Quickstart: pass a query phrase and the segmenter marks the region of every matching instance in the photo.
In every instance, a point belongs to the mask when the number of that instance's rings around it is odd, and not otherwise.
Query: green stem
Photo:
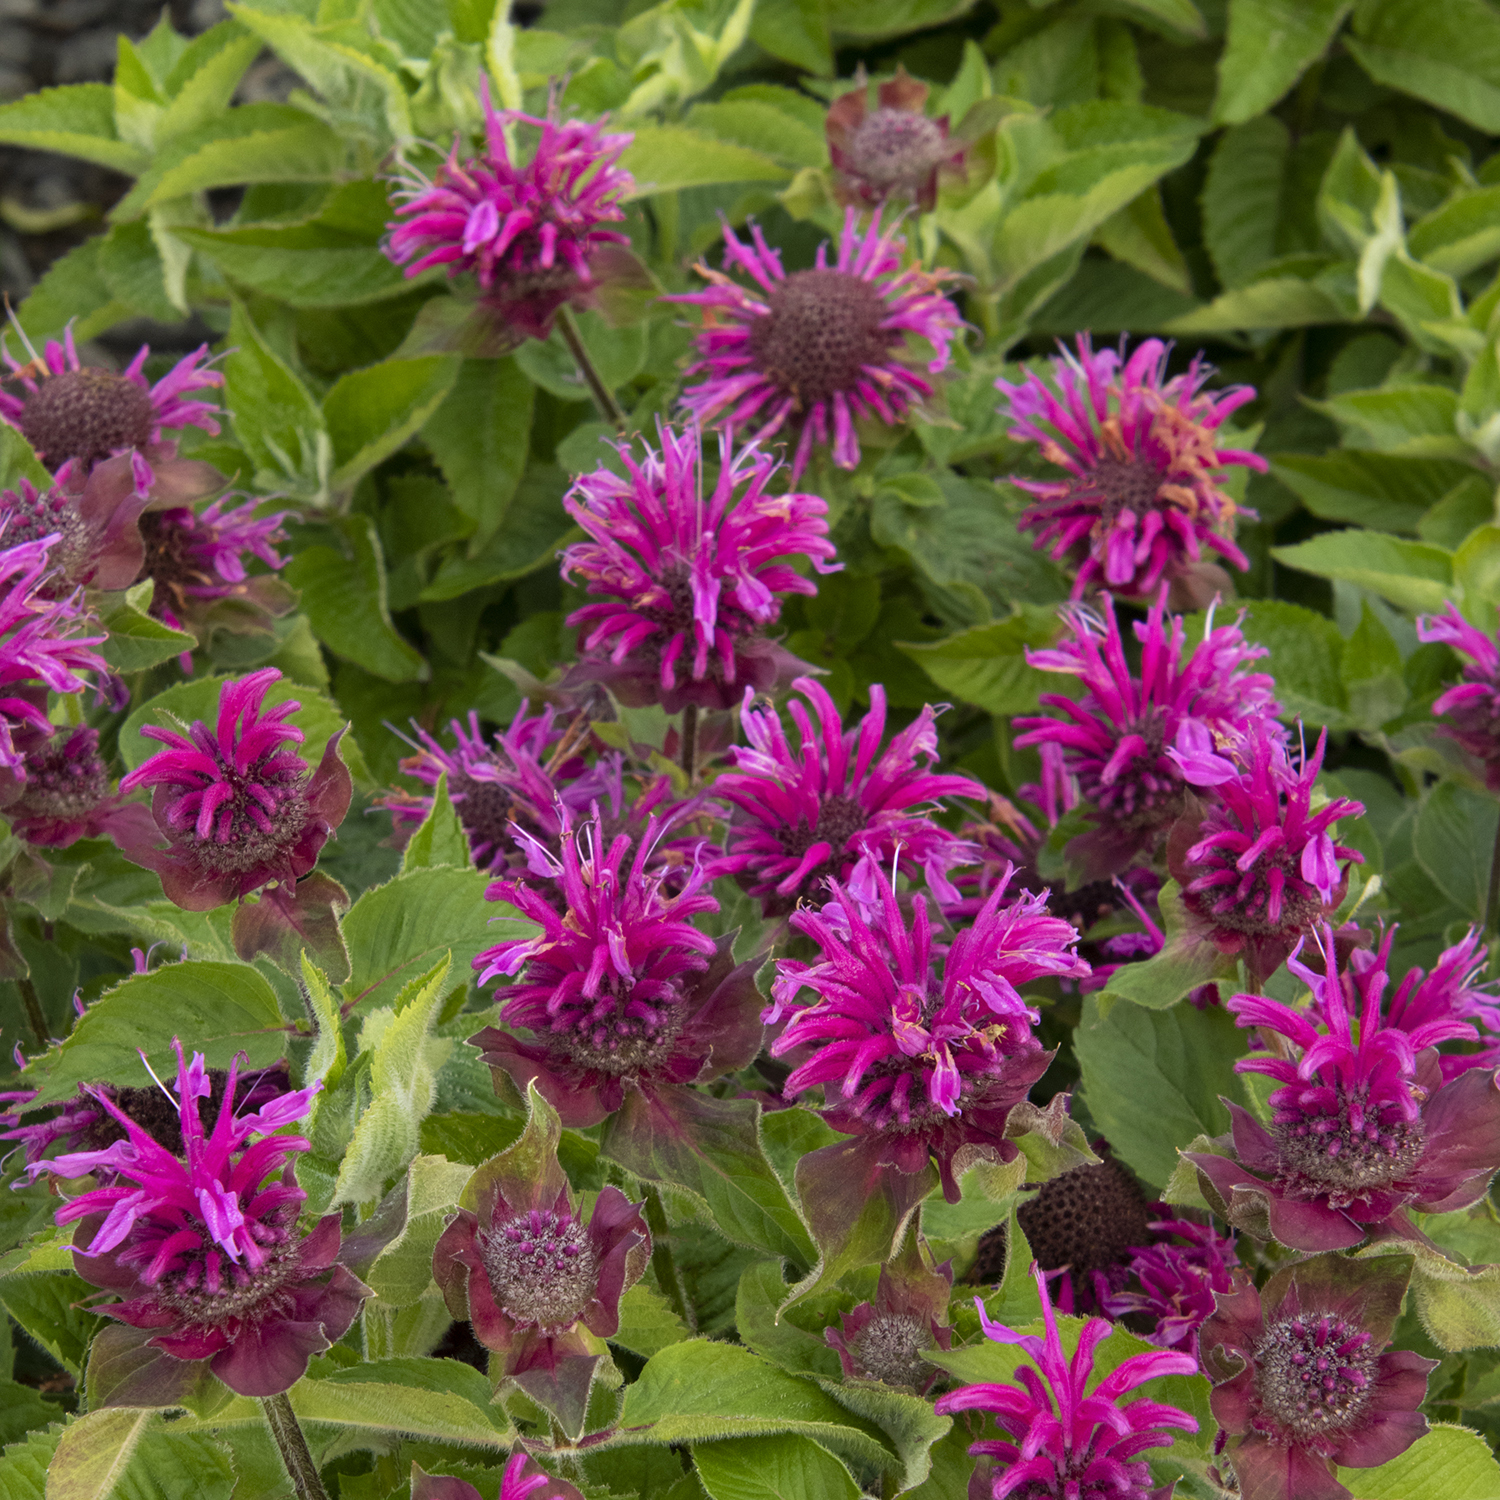
[[[38,1044],[44,1048],[48,1046],[49,1041],[47,1025],[37,992],[30,978],[24,977],[15,981],[31,1029]]]
[[[697,765],[697,752],[699,713],[699,706],[695,703],[688,703],[683,710],[681,728],[680,763],[690,787],[695,778]]]
[[[1497,824],[1496,838],[1492,858],[1490,877],[1485,910],[1485,936],[1492,944],[1500,933],[1500,824]]]
[[[299,1500],[328,1500],[328,1496],[300,1425],[285,1392],[261,1399],[262,1410]]]
[[[626,416],[601,378],[581,338],[568,308],[564,307],[558,313],[558,327],[601,414],[621,432],[625,432]]]
[[[648,1186],[644,1190],[644,1213],[652,1238],[652,1250],[651,1263],[661,1290],[691,1332],[697,1332],[696,1320],[668,1243],[669,1228],[659,1192],[656,1188]]]

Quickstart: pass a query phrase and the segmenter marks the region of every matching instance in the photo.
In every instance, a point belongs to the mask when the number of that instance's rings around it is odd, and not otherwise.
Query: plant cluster
[[[0,337],[0,1021],[15,1064],[0,1093],[0,1495],[336,1500],[1492,1500],[1500,1429],[1500,1000],[1488,975],[1500,937],[1500,10],[1492,0],[1053,0],[547,1],[265,0],[198,34],[122,38],[114,85],[68,85],[0,106],[0,141],[83,157],[123,177],[106,225],[49,269]],[[282,103],[236,102],[244,73],[267,48],[302,81]]]

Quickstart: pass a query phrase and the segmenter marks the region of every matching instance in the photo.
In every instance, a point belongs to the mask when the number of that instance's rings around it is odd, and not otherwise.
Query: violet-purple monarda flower
[[[170,469],[176,460],[176,444],[163,438],[163,429],[196,426],[214,436],[219,432],[215,406],[196,397],[194,393],[223,384],[224,376],[210,367],[207,344],[183,358],[154,385],[141,373],[151,350],[144,345],[122,374],[81,363],[69,325],[62,342],[48,341],[41,355],[21,364],[10,354],[0,333],[0,355],[11,373],[0,387],[0,419],[19,431],[54,472],[65,489],[72,478],[80,480],[96,465],[112,457],[127,457],[136,491],[145,496],[153,490],[159,469]],[[19,384],[20,392],[4,388]]]
[[[1197,1374],[1197,1362],[1191,1355],[1165,1350],[1128,1356],[1089,1390],[1096,1348],[1115,1331],[1107,1320],[1092,1317],[1080,1328],[1075,1352],[1065,1352],[1043,1271],[1033,1264],[1045,1327],[1045,1336],[1024,1335],[990,1319],[980,1298],[975,1299],[985,1336],[998,1343],[1018,1346],[1032,1362],[1016,1370],[1016,1384],[973,1384],[938,1398],[935,1409],[940,1416],[975,1410],[991,1414],[1006,1438],[976,1442],[968,1450],[984,1462],[968,1491],[977,1500],[1015,1496],[1022,1500],[1103,1500],[1168,1500],[1173,1486],[1155,1487],[1143,1452],[1173,1444],[1172,1429],[1196,1433],[1198,1422],[1181,1409],[1142,1397],[1121,1399],[1147,1382],[1164,1376]]]
[[[1168,868],[1179,883],[1194,935],[1226,954],[1241,954],[1257,987],[1278,968],[1299,941],[1331,918],[1346,892],[1348,864],[1363,863],[1363,854],[1334,842],[1332,827],[1341,818],[1363,815],[1364,805],[1349,798],[1333,798],[1314,808],[1314,789],[1326,749],[1327,731],[1323,730],[1314,751],[1293,768],[1279,725],[1265,720],[1248,722],[1242,741],[1219,758],[1176,758],[1187,783],[1212,792],[1206,803],[1192,799],[1168,838]],[[1228,777],[1216,762],[1226,758],[1235,762]]]
[[[1443,1080],[1450,1081],[1471,1068],[1494,1069],[1500,1065],[1500,1001],[1492,991],[1496,981],[1479,979],[1488,961],[1481,932],[1472,928],[1459,942],[1443,950],[1429,973],[1417,966],[1410,969],[1384,1006],[1385,1024],[1413,1033],[1436,1022],[1457,1021],[1474,1027],[1473,1038],[1455,1033],[1455,1040],[1480,1042],[1478,1050],[1438,1054]],[[1377,957],[1359,949],[1350,954],[1350,963],[1357,970],[1374,963],[1387,967],[1395,929],[1387,930]]]
[[[834,463],[853,469],[861,457],[855,422],[869,418],[894,427],[934,391],[930,378],[947,367],[950,345],[963,328],[958,311],[940,289],[950,274],[901,265],[902,241],[881,226],[879,212],[863,231],[854,208],[847,211],[835,265],[828,264],[828,245],[819,248],[815,268],[787,273],[757,225],[751,224],[752,245],[745,245],[726,224],[723,232],[725,270],[741,270],[755,285],[747,286],[701,263],[697,269],[711,284],[707,289],[664,299],[701,306],[705,317],[697,335],[697,358],[687,375],[706,377],[683,392],[683,406],[705,424],[717,422],[765,441],[783,431],[794,444],[792,479],[800,478],[815,445],[831,445]],[[928,342],[933,355],[919,370],[906,351],[910,335]]]
[[[1239,385],[1214,395],[1201,390],[1213,371],[1196,356],[1185,373],[1167,378],[1168,344],[1146,339],[1126,361],[1122,350],[1094,350],[1086,333],[1052,361],[1055,390],[1030,371],[1018,386],[996,380],[1014,424],[1010,437],[1039,444],[1042,456],[1068,473],[1060,480],[1013,479],[1036,500],[1020,519],[1021,528],[1037,532],[1035,545],[1075,568],[1074,598],[1104,590],[1135,601],[1154,597],[1164,581],[1172,586],[1174,607],[1202,608],[1229,585],[1228,576],[1209,559],[1215,555],[1243,570],[1250,564],[1233,540],[1235,503],[1220,486],[1225,465],[1266,470],[1266,461],[1252,452],[1218,448],[1217,432],[1228,416],[1255,396],[1253,388]]]
[[[659,702],[671,713],[691,703],[713,710],[735,707],[747,688],[766,693],[786,683],[802,665],[766,636],[781,614],[780,594],[816,595],[817,585],[790,564],[805,557],[820,574],[836,571],[823,500],[811,494],[767,492],[780,464],[754,446],[736,449],[729,433],[720,437],[718,474],[711,494],[704,496],[699,433],[680,434],[663,424],[659,451],[646,444],[639,463],[628,444],[618,445],[626,476],[601,468],[578,479],[563,505],[591,539],[571,544],[560,556],[563,579],[583,581],[590,596],[604,596],[572,612],[566,623],[580,627],[581,659],[566,682],[601,681],[628,706]]]
[[[896,1260],[882,1264],[874,1301],[866,1301],[840,1316],[839,1327],[825,1327],[824,1342],[837,1352],[845,1379],[872,1380],[926,1395],[943,1373],[923,1356],[927,1350],[952,1348],[953,1330],[946,1320],[954,1282],[951,1261],[934,1267],[917,1235],[909,1238]]]
[[[1417,617],[1416,630],[1421,642],[1447,644],[1463,658],[1462,681],[1442,693],[1432,705],[1432,713],[1447,720],[1441,730],[1478,761],[1489,790],[1500,792],[1500,647],[1494,637],[1470,624],[1451,602],[1442,614]]]
[[[122,793],[151,786],[155,834],[167,838],[167,848],[154,847],[155,837],[122,845],[126,857],[160,875],[167,898],[186,910],[207,910],[247,896],[270,884],[289,886],[311,871],[324,844],[346,815],[352,796],[352,780],[336,749],[341,732],[331,737],[315,772],[290,748],[306,736],[286,719],[301,706],[295,699],[265,709],[265,695],[282,676],[276,668],[265,668],[222,686],[214,729],[197,720],[183,730],[147,726],[140,732],[165,746],[120,781]]]
[[[1231,1102],[1234,1156],[1188,1152],[1216,1207],[1230,1223],[1298,1250],[1315,1251],[1349,1248],[1377,1230],[1411,1235],[1405,1207],[1432,1214],[1460,1210],[1481,1199],[1500,1164],[1500,1091],[1493,1070],[1472,1069],[1444,1084],[1435,1047],[1441,1041],[1474,1035],[1470,1025],[1447,1016],[1407,1031],[1384,1021],[1380,1003],[1388,978],[1381,956],[1366,955],[1339,974],[1331,928],[1322,932],[1324,971],[1319,973],[1293,958],[1288,966],[1315,996],[1309,1014],[1262,995],[1236,994],[1226,1005],[1241,1026],[1279,1035],[1290,1043],[1281,1056],[1253,1055],[1234,1064],[1237,1071],[1263,1073],[1282,1084],[1269,1098],[1273,1121],[1268,1127]]]
[[[297,1232],[298,1212],[307,1195],[294,1182],[289,1159],[310,1146],[298,1135],[270,1134],[305,1117],[318,1086],[282,1095],[245,1114],[235,1108],[237,1060],[231,1067],[219,1111],[209,1126],[201,1120],[199,1101],[211,1092],[202,1054],[187,1062],[176,1040],[180,1153],[170,1152],[116,1105],[107,1089],[94,1089],[93,1096],[126,1136],[101,1150],[72,1152],[33,1163],[27,1171],[72,1179],[109,1174],[104,1185],[82,1193],[56,1212],[59,1225],[75,1223],[74,1262],[79,1276],[123,1300],[94,1309],[133,1328],[152,1331],[149,1346],[162,1354],[110,1395],[113,1404],[171,1404],[182,1374],[179,1362],[207,1360],[212,1373],[240,1395],[264,1397],[284,1392],[305,1373],[309,1359],[344,1336],[369,1291],[337,1258],[341,1241],[339,1215],[325,1216],[305,1237]]]
[[[506,1078],[522,1096],[532,1080],[568,1126],[595,1125],[619,1108],[632,1089],[657,1094],[708,1080],[749,1064],[761,1047],[762,1033],[753,962],[734,965],[728,939],[716,940],[699,931],[688,918],[718,909],[700,865],[660,867],[653,855],[664,826],[654,818],[640,831],[607,836],[599,811],[565,837],[557,857],[531,838],[531,879],[498,881],[490,897],[509,902],[543,929],[536,937],[502,942],[474,958],[480,985],[500,974],[520,977],[503,992],[502,1024],[531,1032],[531,1041],[499,1027],[487,1027],[471,1039],[495,1072],[497,1088]]]
[[[1214,1311],[1216,1294],[1230,1291],[1238,1264],[1233,1237],[1221,1236],[1211,1224],[1201,1224],[1183,1218],[1149,1222],[1152,1242],[1132,1248],[1125,1266],[1125,1278],[1120,1286],[1097,1285],[1096,1292],[1100,1308],[1116,1321],[1132,1316],[1154,1320],[1154,1329],[1142,1335],[1155,1345],[1194,1353],[1197,1330]]]
[[[875,208],[888,201],[913,203],[925,213],[935,206],[939,170],[960,167],[966,150],[963,143],[949,138],[949,116],[933,118],[926,114],[929,86],[913,78],[898,64],[894,78],[877,86],[878,106],[870,110],[869,91],[862,68],[858,74],[855,88],[839,96],[829,108],[825,127],[836,192],[842,201]]]
[[[494,110],[486,85],[481,90],[486,145],[481,156],[461,156],[459,137],[431,182],[414,174],[401,181],[393,211],[403,222],[391,226],[385,252],[412,277],[435,266],[475,275],[483,304],[494,314],[504,342],[517,345],[528,338],[547,339],[560,308],[588,305],[605,275],[614,247],[628,244],[627,235],[601,226],[624,219],[621,203],[635,183],[617,161],[634,136],[628,133],[605,135],[597,122],[559,119],[555,96],[544,119],[515,110]],[[514,159],[506,133],[521,124],[540,132],[533,154],[524,164]]]
[[[1180,616],[1167,623],[1164,596],[1133,629],[1142,652],[1138,672],[1129,663],[1111,597],[1105,595],[1102,616],[1081,606],[1064,607],[1063,618],[1070,635],[1053,648],[1026,652],[1031,667],[1074,676],[1084,691],[1080,697],[1048,693],[1039,700],[1054,716],[1016,719],[1017,747],[1056,745],[1061,753],[1053,760],[1090,807],[1095,829],[1071,842],[1069,854],[1083,863],[1089,881],[1117,875],[1139,855],[1152,853],[1183,809],[1188,786],[1182,762],[1209,776],[1231,777],[1237,770],[1219,751],[1240,741],[1250,719],[1276,716],[1273,678],[1246,668],[1267,652],[1245,641],[1236,623],[1208,629],[1203,640],[1185,654],[1185,630]]]
[[[824,1118],[837,1131],[866,1138],[881,1162],[911,1176],[935,1159],[948,1201],[959,1200],[954,1160],[966,1146],[1011,1161],[1017,1148],[1005,1138],[1006,1118],[1052,1060],[1030,1029],[1040,1017],[1018,988],[1045,976],[1084,976],[1089,968],[1074,952],[1078,935],[1069,922],[1048,915],[1045,898],[1022,893],[1008,901],[1003,883],[994,890],[972,924],[954,938],[937,972],[937,933],[923,897],[914,897],[909,922],[882,870],[870,863],[857,872],[863,898],[832,881],[833,900],[821,910],[800,908],[791,923],[819,946],[817,959],[779,959],[767,1024],[792,1017],[770,1048],[773,1058],[792,1054],[799,1060],[783,1086],[788,1100],[817,1085],[825,1086]]]
[[[518,1450],[507,1462],[502,1474],[497,1500],[584,1500],[575,1486],[545,1472],[529,1454]],[[411,1500],[485,1500],[478,1488],[457,1477],[427,1474],[413,1461],[411,1479]]]
[[[930,815],[941,797],[960,796],[983,800],[984,789],[967,777],[937,772],[936,712],[929,704],[881,750],[886,718],[886,696],[880,684],[870,686],[870,711],[847,732],[831,696],[813,678],[798,678],[792,685],[811,702],[817,721],[795,700],[786,709],[798,729],[799,745],[794,751],[774,705],[756,705],[747,691],[741,722],[748,745],[730,750],[733,769],[717,776],[712,792],[734,809],[724,856],[713,864],[713,876],[730,875],[762,902],[767,915],[789,912],[804,896],[819,897],[828,878],[847,881],[857,864],[866,858],[885,869],[895,860],[904,873],[923,876],[940,901],[959,900],[947,872],[974,857],[971,847],[934,822]]]
[[[122,840],[150,836],[151,820],[148,810],[140,803],[127,803],[113,790],[109,770],[99,752],[97,730],[83,726],[56,730],[48,739],[26,749],[23,761],[24,781],[14,799],[3,808],[16,836],[36,847],[67,848],[81,839],[116,838]]]
[[[1199,1329],[1199,1349],[1205,1372],[1215,1381],[1209,1404],[1226,1442],[1222,1454],[1233,1468],[1240,1493],[1255,1500],[1347,1500],[1351,1492],[1336,1479],[1333,1466],[1371,1469],[1399,1456],[1428,1430],[1420,1409],[1435,1362],[1408,1351],[1388,1348],[1414,1262],[1408,1254],[1356,1259],[1321,1254],[1277,1271],[1260,1291],[1244,1276],[1232,1292],[1218,1294],[1216,1310]]]

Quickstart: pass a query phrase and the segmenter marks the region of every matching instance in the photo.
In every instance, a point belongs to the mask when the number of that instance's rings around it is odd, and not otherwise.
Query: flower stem
[[[563,306],[558,313],[558,327],[601,414],[621,432],[626,429],[626,416],[601,378],[580,336],[569,309]]]
[[[695,779],[697,764],[697,752],[699,709],[697,703],[689,703],[683,708],[680,738],[680,763],[690,786]]]
[[[661,1290],[691,1332],[697,1332],[696,1319],[683,1285],[667,1240],[669,1229],[660,1195],[656,1188],[647,1185],[644,1189],[644,1212],[652,1240],[651,1263]]]
[[[45,1049],[49,1042],[47,1025],[35,986],[29,977],[22,977],[15,981],[17,989],[25,1010],[28,1023],[38,1044]]]
[[[262,1410],[299,1500],[328,1500],[327,1493],[287,1394],[283,1393],[261,1399]]]

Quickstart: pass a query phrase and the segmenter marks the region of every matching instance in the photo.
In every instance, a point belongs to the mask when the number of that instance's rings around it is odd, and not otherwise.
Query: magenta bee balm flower
[[[572,1484],[549,1475],[525,1451],[517,1451],[505,1464],[497,1500],[582,1500],[580,1493]],[[480,1490],[466,1481],[452,1476],[429,1475],[413,1462],[411,1481],[411,1500],[483,1500]]]
[[[1494,637],[1469,624],[1451,602],[1443,614],[1418,617],[1417,634],[1423,643],[1444,643],[1465,658],[1461,682],[1441,694],[1433,704],[1432,714],[1448,718],[1442,730],[1480,763],[1489,790],[1500,791],[1500,649]]]
[[[1061,773],[1074,779],[1078,793],[1092,806],[1096,830],[1076,840],[1070,854],[1084,859],[1089,879],[1109,878],[1140,854],[1151,852],[1183,809],[1189,783],[1184,764],[1201,780],[1235,776],[1236,768],[1220,751],[1239,742],[1252,718],[1275,718],[1274,679],[1246,667],[1267,652],[1245,641],[1236,623],[1213,628],[1184,658],[1185,634],[1181,617],[1173,617],[1168,629],[1162,597],[1133,629],[1141,650],[1139,671],[1131,670],[1111,599],[1105,595],[1102,617],[1081,606],[1064,607],[1063,618],[1071,636],[1052,649],[1026,652],[1030,666],[1075,677],[1084,691],[1080,697],[1044,693],[1039,702],[1056,716],[1017,719],[1017,746],[1058,747]]]
[[[127,857],[160,875],[167,898],[187,910],[207,910],[248,895],[271,883],[289,886],[311,871],[325,842],[346,815],[352,795],[352,780],[336,750],[341,733],[331,737],[315,772],[290,747],[304,740],[302,731],[284,721],[301,706],[294,699],[265,710],[265,694],[282,676],[275,668],[265,668],[222,687],[215,729],[197,721],[183,731],[149,726],[140,732],[165,746],[121,780],[120,790],[153,787],[152,810],[157,832],[168,840],[165,850],[151,847],[154,840],[129,843]]]
[[[886,712],[885,690],[877,684],[870,687],[870,712],[848,732],[827,690],[810,678],[798,678],[792,685],[810,701],[817,715],[816,725],[802,704],[792,701],[787,710],[798,730],[799,748],[793,749],[774,706],[756,706],[747,692],[741,723],[749,746],[732,749],[733,769],[717,777],[712,791],[734,809],[725,855],[714,863],[713,876],[734,875],[751,894],[760,897],[768,915],[789,911],[803,896],[819,896],[827,879],[848,880],[855,866],[866,857],[884,869],[895,859],[906,874],[923,874],[935,895],[946,902],[960,899],[946,872],[974,858],[974,848],[934,823],[929,814],[938,798],[961,795],[983,801],[984,789],[966,777],[934,772],[938,756],[934,709],[929,705],[881,751]]]
[[[1048,975],[1086,976],[1089,967],[1074,952],[1078,934],[1068,922],[1047,914],[1045,898],[1022,894],[1007,902],[1005,884],[996,887],[970,927],[954,937],[938,974],[936,935],[925,899],[915,896],[909,921],[881,869],[866,865],[858,874],[870,893],[862,901],[834,882],[834,900],[821,911],[803,907],[792,916],[792,925],[817,943],[821,956],[811,961],[779,959],[768,1024],[792,1017],[770,1049],[773,1057],[792,1055],[798,1060],[782,1090],[789,1100],[819,1083],[825,1088],[827,1122],[842,1133],[866,1137],[881,1161],[908,1175],[922,1172],[934,1156],[950,1202],[959,1198],[953,1158],[966,1146],[986,1147],[1002,1160],[1013,1159],[1016,1148],[1003,1137],[1006,1117],[1052,1060],[1031,1032],[1038,1015],[1018,987]]]
[[[1152,1221],[1148,1226],[1153,1242],[1132,1248],[1126,1265],[1127,1279],[1117,1289],[1101,1284],[1096,1291],[1101,1309],[1117,1321],[1133,1314],[1155,1319],[1155,1329],[1144,1336],[1157,1346],[1194,1352],[1196,1331],[1215,1308],[1216,1294],[1230,1291],[1238,1264],[1233,1239],[1220,1236],[1212,1226],[1181,1219]]]
[[[1430,1213],[1463,1209],[1483,1196],[1500,1162],[1500,1094],[1493,1071],[1473,1068],[1444,1084],[1435,1047],[1439,1042],[1475,1034],[1466,1022],[1447,1016],[1406,1031],[1381,1017],[1387,947],[1338,973],[1331,929],[1323,929],[1324,970],[1321,975],[1293,958],[1288,967],[1315,996],[1310,1015],[1261,995],[1236,994],[1227,1004],[1240,1025],[1287,1038],[1291,1055],[1254,1055],[1235,1064],[1236,1071],[1263,1073],[1283,1085],[1270,1096],[1272,1123],[1267,1127],[1230,1102],[1235,1155],[1189,1154],[1232,1224],[1299,1250],[1331,1250],[1353,1246],[1384,1225],[1396,1233],[1411,1232],[1402,1210],[1408,1206]]]
[[[1428,1430],[1420,1408],[1435,1361],[1388,1347],[1414,1262],[1404,1254],[1357,1260],[1322,1254],[1277,1271],[1260,1291],[1242,1276],[1233,1291],[1219,1294],[1216,1311],[1203,1324],[1198,1337],[1205,1372],[1216,1382],[1210,1397],[1211,1411],[1228,1441],[1224,1452],[1238,1480],[1238,1492],[1255,1500],[1347,1500],[1351,1492],[1336,1479],[1333,1467],[1374,1468],[1398,1456]]]
[[[28,749],[24,757],[24,782],[17,797],[3,808],[16,836],[37,847],[65,848],[84,838],[150,836],[150,813],[141,804],[125,804],[113,790],[108,769],[98,750],[98,731],[81,725],[70,730],[59,729],[46,741]]]
[[[605,596],[573,612],[566,623],[580,626],[584,658],[568,677],[570,681],[603,681],[627,705],[660,702],[671,713],[691,702],[713,710],[733,707],[747,688],[769,692],[801,665],[765,635],[781,615],[778,594],[816,595],[816,584],[795,571],[791,560],[805,556],[820,573],[834,572],[824,501],[810,494],[766,492],[779,464],[752,446],[735,451],[728,434],[720,439],[718,476],[711,496],[703,498],[699,436],[680,436],[664,424],[659,452],[648,445],[639,464],[627,445],[619,445],[625,479],[604,468],[579,479],[563,504],[592,540],[572,544],[562,554],[563,578],[583,580],[590,595]]]
[[[459,139],[431,182],[414,175],[402,183],[393,212],[404,221],[391,227],[386,253],[412,277],[436,265],[475,275],[483,302],[494,311],[511,344],[548,336],[559,309],[588,304],[612,247],[628,244],[627,236],[600,226],[624,219],[621,201],[633,188],[633,179],[617,163],[632,134],[603,134],[598,123],[559,120],[555,98],[545,119],[512,110],[494,110],[487,87],[482,88],[486,144],[482,155],[461,160]],[[514,159],[505,132],[518,124],[540,132],[532,157],[523,164]]]
[[[1256,396],[1253,388],[1240,386],[1212,396],[1201,389],[1212,372],[1196,357],[1184,375],[1166,377],[1169,346],[1153,338],[1142,343],[1126,361],[1121,351],[1093,349],[1087,334],[1053,360],[1054,390],[1032,372],[1018,385],[996,380],[1013,420],[1012,439],[1039,443],[1042,456],[1067,472],[1061,480],[1013,479],[1037,501],[1021,518],[1021,528],[1037,531],[1036,546],[1076,568],[1075,599],[1101,589],[1133,600],[1153,597],[1164,581],[1171,583],[1184,606],[1203,607],[1229,581],[1219,568],[1205,565],[1213,553],[1243,570],[1249,563],[1232,539],[1237,507],[1219,483],[1226,464],[1266,470],[1265,460],[1247,451],[1218,448],[1217,431],[1229,415]]]
[[[835,265],[828,265],[828,245],[820,248],[814,269],[785,273],[778,253],[752,223],[752,245],[745,245],[726,224],[723,232],[725,268],[741,270],[755,285],[748,287],[723,272],[699,265],[699,272],[713,284],[706,290],[667,298],[704,308],[696,359],[687,374],[706,377],[683,392],[683,405],[705,423],[720,421],[740,431],[753,424],[757,442],[784,431],[794,440],[793,481],[805,470],[814,444],[831,444],[835,464],[853,469],[861,457],[854,422],[873,418],[893,427],[934,390],[928,377],[942,372],[962,325],[956,307],[939,290],[948,274],[900,266],[901,241],[880,226],[879,213],[864,232],[852,207],[846,215]],[[927,341],[933,353],[922,374],[904,355],[909,335]]]
[[[986,1336],[998,1343],[1018,1346],[1032,1363],[1017,1370],[1015,1384],[974,1384],[940,1397],[935,1408],[940,1416],[975,1410],[990,1413],[1006,1437],[974,1443],[969,1452],[987,1462],[991,1483],[984,1489],[984,1474],[976,1474],[969,1495],[1024,1500],[1077,1500],[1108,1496],[1113,1500],[1169,1500],[1172,1486],[1155,1487],[1143,1452],[1173,1443],[1172,1429],[1197,1432],[1197,1420],[1178,1408],[1142,1397],[1121,1399],[1144,1383],[1163,1376],[1196,1374],[1198,1362],[1189,1354],[1166,1351],[1129,1355],[1089,1391],[1097,1347],[1115,1331],[1105,1319],[1091,1318],[1079,1329],[1076,1351],[1066,1354],[1043,1272],[1033,1265],[1045,1326],[1045,1336],[1024,1335],[989,1319],[981,1298],[975,1301]]]
[[[369,1290],[336,1260],[340,1246],[339,1215],[328,1215],[306,1237],[297,1234],[297,1213],[306,1196],[291,1177],[290,1157],[310,1147],[305,1138],[272,1133],[305,1117],[317,1087],[278,1096],[252,1113],[236,1113],[236,1064],[231,1066],[221,1104],[211,1128],[201,1121],[199,1101],[211,1092],[202,1055],[185,1062],[176,1042],[180,1153],[168,1151],[117,1106],[107,1089],[92,1090],[95,1101],[123,1129],[125,1137],[100,1150],[68,1153],[31,1164],[27,1171],[74,1179],[95,1175],[106,1184],[81,1194],[56,1212],[58,1224],[80,1223],[74,1238],[74,1265],[82,1278],[123,1298],[96,1310],[136,1329],[153,1331],[149,1343],[163,1357],[139,1370],[109,1398],[119,1405],[171,1404],[186,1373],[176,1363],[207,1360],[214,1375],[240,1395],[263,1397],[284,1392],[305,1373],[309,1359],[346,1333]]]
[[[1487,961],[1481,934],[1472,928],[1460,942],[1442,951],[1430,974],[1416,966],[1409,971],[1385,1006],[1386,1024],[1413,1033],[1445,1020],[1466,1023],[1471,1030],[1453,1032],[1454,1039],[1477,1040],[1483,1044],[1477,1052],[1439,1054],[1439,1062],[1445,1082],[1472,1068],[1494,1069],[1500,1062],[1500,1002],[1493,992],[1494,980],[1479,980]],[[1358,949],[1349,956],[1356,972],[1373,963],[1386,967],[1395,929],[1390,929],[1383,940],[1378,958]]]

